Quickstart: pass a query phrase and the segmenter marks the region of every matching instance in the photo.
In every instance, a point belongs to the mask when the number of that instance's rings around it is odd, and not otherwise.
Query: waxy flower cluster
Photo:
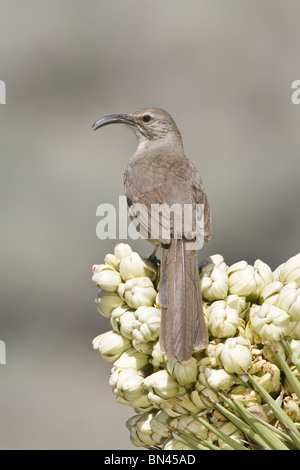
[[[292,371],[299,378],[295,364],[300,361],[300,253],[281,265],[275,271],[258,259],[253,266],[242,260],[228,267],[221,255],[215,255],[203,261],[199,266],[204,309],[211,342],[205,351],[195,352],[189,361],[181,362],[166,357],[159,344],[159,337],[161,313],[159,298],[159,266],[153,261],[143,258],[126,244],[117,244],[113,254],[107,254],[103,264],[93,266],[93,280],[101,290],[96,299],[98,312],[109,320],[112,330],[98,336],[93,341],[93,348],[99,352],[102,360],[113,363],[109,382],[118,402],[133,407],[136,413],[127,423],[132,443],[137,446],[158,446],[166,450],[190,448],[171,429],[190,431],[226,450],[229,446],[192,417],[190,413],[199,414],[219,429],[237,440],[243,440],[243,435],[235,426],[214,409],[209,397],[218,402],[216,391],[225,391],[263,419],[267,412],[259,396],[245,379],[245,371],[249,372],[273,397],[280,397],[281,406],[296,423],[300,423],[300,403],[280,372],[272,344],[276,347],[288,362]],[[291,346],[292,358],[288,357],[281,343],[282,338],[287,338]]]

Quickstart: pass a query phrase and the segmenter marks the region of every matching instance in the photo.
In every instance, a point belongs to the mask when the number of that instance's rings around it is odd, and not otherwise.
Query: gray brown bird
[[[211,235],[211,221],[210,210],[202,180],[194,166],[185,155],[181,135],[173,119],[165,110],[158,108],[144,108],[129,114],[116,114],[103,117],[93,124],[94,130],[109,124],[118,123],[129,125],[135,133],[138,141],[138,148],[129,161],[124,174],[124,186],[131,217],[136,221],[142,234],[157,247],[161,246],[161,264],[159,294],[162,313],[160,336],[160,344],[168,359],[173,358],[179,361],[187,361],[195,350],[205,349],[208,344],[208,335],[203,310],[197,259],[197,250],[203,241],[209,242]],[[199,216],[199,207],[203,209]]]

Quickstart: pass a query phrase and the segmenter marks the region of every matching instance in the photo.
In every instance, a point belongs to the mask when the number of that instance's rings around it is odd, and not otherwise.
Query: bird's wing
[[[202,243],[193,249],[201,249],[204,240],[209,241],[210,237],[210,210],[202,181],[194,165],[183,155],[172,154],[172,158],[168,158],[168,151],[150,158],[144,157],[142,161],[130,164],[126,169],[124,174],[125,192],[128,201],[130,218],[137,224],[144,238],[151,238],[166,244],[170,242],[171,238],[187,238],[191,241],[201,239]],[[136,178],[137,171],[135,170],[139,164],[139,177]]]
[[[193,199],[197,205],[201,205],[204,210],[199,212],[202,214],[203,220],[201,221],[204,238],[205,242],[209,242],[211,238],[211,215],[210,208],[205,190],[201,178],[197,172],[193,172],[193,179],[191,187],[192,189]]]
[[[170,217],[170,213],[168,205],[163,200],[160,189],[159,187],[152,189],[151,193],[144,193],[137,198],[134,197],[134,194],[127,195],[129,217],[132,221],[142,237],[143,238],[157,240],[161,243],[166,244],[170,243],[173,231],[172,219]]]

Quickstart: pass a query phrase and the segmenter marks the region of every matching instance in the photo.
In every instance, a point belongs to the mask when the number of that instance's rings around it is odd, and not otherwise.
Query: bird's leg
[[[150,263],[152,264],[156,271],[160,270],[159,269],[159,266],[160,262],[157,258],[156,255],[158,250],[160,246],[161,245],[157,244],[154,249],[151,255],[147,258]]]
[[[152,261],[156,260],[157,259],[156,256],[158,250],[160,246],[161,245],[157,244],[154,249],[152,253],[148,259]]]

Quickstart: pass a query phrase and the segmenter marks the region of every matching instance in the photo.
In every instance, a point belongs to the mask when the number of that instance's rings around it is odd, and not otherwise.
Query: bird
[[[111,114],[98,119],[93,125],[94,131],[112,123],[125,124],[133,130],[137,138],[138,145],[136,150],[129,160],[124,173],[124,188],[130,216],[136,223],[144,237],[155,245],[153,256],[161,248],[160,264],[159,301],[161,308],[161,322],[159,343],[168,360],[189,361],[195,351],[200,351],[207,348],[209,341],[208,333],[204,314],[197,258],[198,249],[203,246],[204,241],[209,243],[211,238],[211,216],[209,204],[202,180],[195,166],[185,155],[181,134],[174,120],[168,112],[160,108],[152,107],[140,109],[129,114]],[[199,206],[201,209],[200,216],[198,210]]]

